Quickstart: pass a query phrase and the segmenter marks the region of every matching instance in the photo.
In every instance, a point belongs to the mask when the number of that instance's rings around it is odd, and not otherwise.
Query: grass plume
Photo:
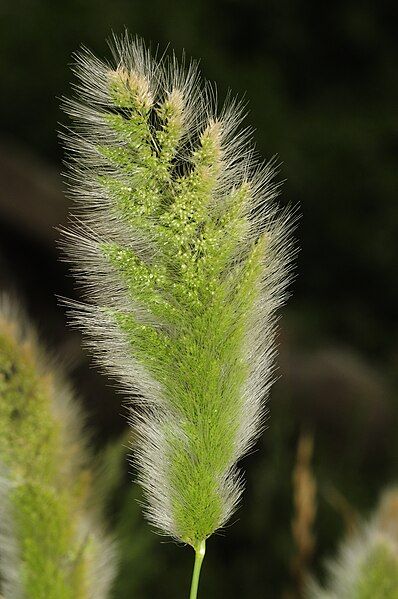
[[[217,111],[214,88],[200,80],[195,64],[178,64],[176,57],[154,59],[141,41],[125,36],[112,42],[113,63],[102,62],[85,49],[76,56],[76,98],[65,102],[65,108],[76,124],[65,137],[69,152],[71,192],[78,206],[71,227],[64,232],[64,244],[78,281],[85,286],[88,302],[71,304],[72,317],[84,331],[97,361],[118,379],[133,404],[130,414],[136,437],[133,455],[147,499],[146,515],[159,530],[198,549],[211,534],[228,520],[238,503],[244,484],[236,462],[252,447],[264,424],[266,395],[273,378],[277,310],[284,301],[291,255],[289,212],[279,212],[274,200],[279,188],[273,181],[273,165],[258,163],[249,140],[251,132],[239,129],[243,109],[233,100]]]
[[[25,320],[5,298],[0,298],[0,595],[6,599],[106,599],[114,573],[114,558],[112,545],[104,535],[97,513],[90,500],[91,480],[90,467],[84,440],[81,433],[81,416],[69,387],[39,347],[35,334]]]
[[[373,516],[369,522],[363,524],[357,532],[350,535],[340,548],[337,558],[329,561],[328,566],[328,579],[325,588],[321,588],[315,582],[311,583],[306,596],[310,599],[397,599],[398,595],[398,488],[391,488],[383,493],[379,504]]]

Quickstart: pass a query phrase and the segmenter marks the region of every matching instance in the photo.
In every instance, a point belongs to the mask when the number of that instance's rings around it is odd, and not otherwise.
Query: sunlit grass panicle
[[[226,522],[238,503],[243,484],[235,463],[252,446],[263,426],[265,413],[264,403],[273,375],[276,310],[284,301],[291,255],[289,212],[278,212],[274,202],[278,186],[272,182],[273,168],[256,161],[247,130],[239,130],[243,110],[236,102],[230,102],[218,113],[215,104],[216,94],[209,84],[201,82],[195,65],[179,65],[175,58],[153,59],[142,43],[127,36],[113,42],[114,63],[104,63],[85,50],[77,56],[75,71],[77,75],[76,99],[64,102],[75,123],[74,131],[66,136],[70,157],[71,192],[78,205],[75,218],[63,239],[78,280],[86,286],[88,304],[72,304],[73,317],[86,333],[97,360],[118,378],[130,398],[136,398],[130,417],[137,436],[133,454],[147,499],[147,516],[158,529],[195,547]]]

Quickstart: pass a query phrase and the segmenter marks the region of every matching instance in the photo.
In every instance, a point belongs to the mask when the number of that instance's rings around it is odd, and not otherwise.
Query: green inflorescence
[[[186,69],[173,58],[153,59],[141,41],[126,36],[114,40],[115,68],[85,51],[77,57],[76,71],[79,81],[77,97],[66,103],[66,110],[77,124],[68,138],[74,197],[81,207],[75,225],[65,233],[65,249],[87,291],[87,303],[70,303],[72,320],[89,336],[89,344],[99,364],[122,383],[123,389],[138,405],[130,411],[135,440],[133,458],[145,496],[148,519],[161,531],[201,552],[207,538],[230,518],[240,498],[242,485],[237,463],[257,439],[265,414],[264,403],[272,377],[277,310],[284,301],[291,261],[289,213],[273,206],[276,187],[272,181],[273,166],[259,163],[248,139],[248,131],[237,129],[242,119],[241,105],[228,101],[219,113],[215,105],[216,95],[209,84],[202,85],[194,65]]]
[[[353,594],[353,599],[373,599],[377,598],[392,599],[398,599],[398,556],[395,550],[392,548],[391,543],[381,539],[374,547],[362,566],[361,571],[359,572],[357,584]]]
[[[133,316],[115,312],[119,325],[128,336],[135,354],[165,388],[169,404],[178,416],[182,436],[167,431],[170,488],[174,490],[172,505],[179,538],[195,546],[214,532],[222,518],[223,500],[220,494],[221,481],[233,460],[242,407],[241,394],[249,368],[241,351],[249,317],[255,298],[265,250],[265,236],[248,245],[241,252],[241,244],[249,228],[248,204],[250,199],[250,185],[244,182],[227,193],[222,208],[214,203],[222,161],[220,125],[216,122],[209,124],[199,137],[188,166],[182,173],[177,170],[174,161],[183,126],[181,99],[177,94],[170,94],[162,104],[152,107],[157,119],[155,128],[151,111],[139,101],[137,89],[128,85],[128,78],[124,73],[117,85],[117,72],[112,76],[111,94],[116,106],[122,109],[121,113],[107,115],[104,120],[121,142],[121,146],[99,147],[99,151],[123,175],[123,179],[107,175],[98,180],[112,201],[115,214],[137,228],[150,232],[156,243],[157,251],[155,259],[148,261],[139,258],[133,249],[114,243],[102,244],[103,255],[122,277],[132,300],[139,302],[165,326],[160,328],[136,322]]]
[[[393,487],[384,491],[371,521],[362,525],[355,533],[348,536],[341,546],[337,557],[328,562],[328,574],[325,588],[321,588],[315,581],[310,582],[306,597],[316,599],[398,599],[398,554],[397,533],[398,497],[397,487]]]
[[[82,509],[87,493],[89,477],[86,470],[73,467],[76,452],[81,460],[80,446],[66,444],[63,429],[65,423],[57,413],[53,372],[43,372],[33,339],[20,340],[15,327],[0,318],[0,462],[3,474],[9,482],[8,502],[10,506],[14,534],[18,547],[20,566],[18,577],[30,599],[82,599],[88,597],[88,563],[92,556],[93,542],[89,533],[85,539],[78,529]]]

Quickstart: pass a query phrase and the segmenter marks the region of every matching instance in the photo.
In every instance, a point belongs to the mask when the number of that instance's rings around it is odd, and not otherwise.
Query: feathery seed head
[[[132,453],[148,500],[147,516],[160,530],[195,547],[226,522],[238,503],[243,484],[235,462],[251,447],[263,426],[265,397],[272,381],[276,312],[284,300],[292,253],[289,239],[290,215],[278,213],[273,201],[278,187],[272,183],[272,164],[262,165],[256,161],[245,131],[238,132],[242,108],[232,101],[218,114],[211,86],[200,82],[195,64],[186,69],[174,58],[157,60],[151,57],[140,41],[126,36],[114,41],[115,68],[103,63],[86,51],[77,56],[78,98],[64,104],[76,123],[75,132],[67,136],[71,165],[72,193],[78,204],[78,218],[64,239],[78,279],[86,286],[88,304],[72,304],[72,317],[85,331],[97,360],[121,382],[129,397],[135,399],[130,412],[137,440]]]
[[[11,305],[10,301],[0,297],[0,592],[8,599],[41,599],[103,599],[107,596],[114,574],[114,549],[104,533],[89,499],[91,480],[85,444],[78,433],[81,428],[81,419],[70,390],[39,348],[35,334]]]
[[[378,506],[370,522],[364,523],[359,530],[352,534],[342,543],[337,557],[327,563],[327,588],[322,588],[314,581],[309,582],[307,595],[308,599],[369,599],[379,597],[385,599],[396,599],[398,586],[398,488],[392,488],[383,492]]]

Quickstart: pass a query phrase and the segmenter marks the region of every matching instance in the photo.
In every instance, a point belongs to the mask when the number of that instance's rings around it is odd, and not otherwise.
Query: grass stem
[[[190,599],[197,599],[199,581],[200,573],[203,561],[205,554],[205,540],[202,540],[195,549],[195,559],[193,572],[192,579],[190,594]]]

